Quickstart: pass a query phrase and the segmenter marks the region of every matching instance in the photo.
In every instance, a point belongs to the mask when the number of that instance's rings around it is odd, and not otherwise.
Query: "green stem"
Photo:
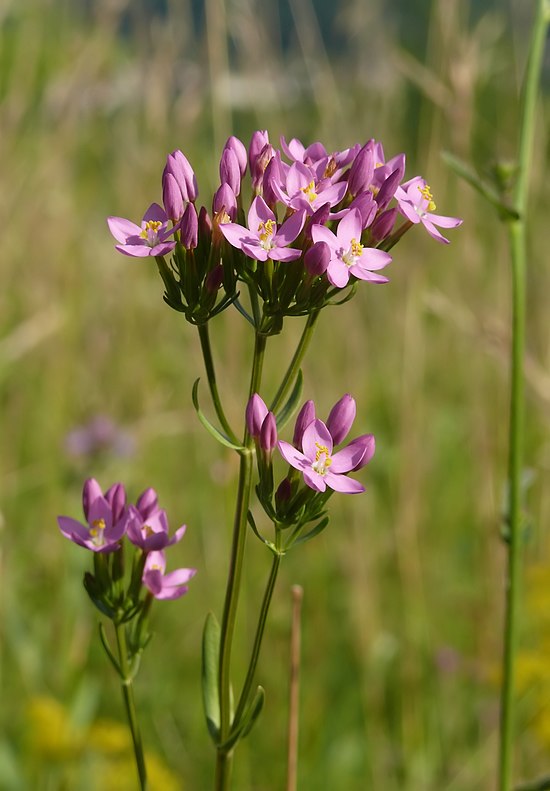
[[[270,573],[264,594],[260,612],[252,651],[249,666],[237,707],[235,715],[235,722],[238,723],[245,710],[253,683],[258,660],[269,609],[275,585],[282,556],[281,554],[274,554]]]
[[[224,412],[218,390],[213,359],[210,342],[208,324],[198,325],[199,337],[208,381],[211,395],[215,410],[221,425],[227,436],[234,444],[238,444],[238,440],[227,419]]]
[[[514,203],[519,217],[507,221],[511,255],[512,277],[512,335],[508,471],[509,493],[509,525],[503,660],[503,680],[501,694],[500,752],[499,757],[499,791],[509,791],[512,787],[512,766],[515,712],[514,665],[518,633],[519,591],[521,572],[521,494],[524,436],[524,359],[526,304],[526,239],[525,226],[529,175],[533,149],[536,101],[549,14],[545,0],[538,0],[523,95],[518,162],[518,176],[514,194]]]
[[[141,791],[147,791],[147,776],[142,743],[136,711],[133,689],[133,683],[127,649],[125,625],[114,623],[119,662],[122,692],[128,721],[132,737],[134,753]]]
[[[309,314],[301,337],[298,345],[290,364],[284,376],[280,386],[270,407],[270,411],[274,412],[278,409],[291,388],[299,371],[304,356],[312,336],[318,318],[320,313],[320,309],[316,309]]]
[[[240,452],[240,468],[230,561],[225,600],[221,626],[219,668],[220,726],[220,743],[224,743],[230,735],[231,724],[231,700],[230,677],[231,654],[241,582],[247,527],[247,518],[252,480],[253,464],[252,440],[245,427],[243,442],[243,448]],[[259,390],[267,337],[256,333],[249,397]],[[218,748],[217,757],[215,791],[224,791],[229,788],[232,754]]]
[[[550,776],[545,776],[538,779],[521,785],[516,787],[515,791],[550,791]]]

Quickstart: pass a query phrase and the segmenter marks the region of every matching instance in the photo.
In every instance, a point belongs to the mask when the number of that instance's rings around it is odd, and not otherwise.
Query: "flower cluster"
[[[219,162],[220,184],[213,197],[210,211],[203,206],[197,210],[198,186],[192,165],[179,149],[168,155],[162,178],[163,207],[154,202],[147,210],[140,225],[115,216],[107,220],[120,252],[133,257],[155,256],[165,287],[165,301],[194,324],[201,324],[238,299],[237,284],[242,281],[254,290],[262,301],[261,330],[266,334],[280,331],[284,315],[305,315],[333,301],[339,291],[360,281],[384,284],[388,279],[380,273],[392,260],[388,252],[410,227],[422,223],[431,236],[441,242],[449,242],[436,228],[454,228],[462,220],[435,214],[436,205],[429,186],[420,176],[404,181],[405,154],[386,159],[382,144],[374,139],[331,154],[320,141],[306,147],[298,140],[281,138],[279,150],[271,144],[267,131],[255,131],[247,147],[234,135],[227,140]],[[250,185],[245,191],[245,176],[250,176]],[[243,195],[246,191],[249,201],[247,209]],[[164,258],[172,253],[169,264]],[[404,221],[396,227],[399,216]]]
[[[295,542],[305,525],[324,516],[323,507],[333,491],[350,494],[362,493],[366,490],[360,482],[348,476],[348,473],[358,471],[372,459],[375,451],[375,440],[372,434],[360,435],[335,452],[335,447],[342,444],[348,435],[356,415],[356,401],[350,394],[345,394],[332,408],[325,423],[317,417],[314,402],[310,400],[303,405],[296,420],[292,444],[279,439],[275,416],[257,393],[248,402],[246,413],[247,430],[255,442],[259,475],[258,496],[266,513],[280,529],[293,527],[292,537],[285,549]],[[289,465],[289,470],[274,494],[272,459],[275,448]]]
[[[59,528],[66,538],[98,555],[114,555],[110,560],[96,562],[96,577],[87,576],[87,589],[96,604],[100,602],[104,613],[106,608],[115,611],[124,607],[125,595],[111,583],[123,574],[122,561],[123,540],[125,536],[139,551],[134,558],[129,592],[129,611],[135,608],[139,601],[141,584],[157,599],[177,599],[188,591],[187,583],[196,574],[196,569],[184,568],[166,574],[165,549],[181,540],[187,528],[183,525],[170,537],[166,511],[159,507],[157,494],[153,488],[146,489],[140,496],[135,505],[127,503],[126,491],[122,483],[116,483],[104,493],[96,480],[92,478],[85,482],[83,490],[83,508],[85,524],[67,516],[58,516]]]

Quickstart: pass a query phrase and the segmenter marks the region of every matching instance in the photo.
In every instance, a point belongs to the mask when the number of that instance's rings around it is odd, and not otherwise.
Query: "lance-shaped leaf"
[[[493,186],[481,178],[474,169],[460,159],[456,157],[449,152],[442,152],[442,157],[447,165],[460,177],[469,184],[490,203],[496,208],[501,218],[505,220],[517,220],[520,216],[518,211],[507,203]]]
[[[220,637],[220,626],[213,613],[209,612],[206,619],[203,633],[202,650],[202,690],[205,715],[209,732],[215,744],[219,743],[220,713],[220,705],[218,681],[218,672]]]
[[[306,542],[318,535],[326,528],[329,523],[329,517],[327,516],[319,522],[307,533],[303,535],[299,535],[295,540],[291,537],[285,548],[286,549]]]
[[[198,400],[198,389],[200,378],[198,378],[193,385],[192,394],[192,400],[199,419],[202,424],[211,435],[221,444],[225,446],[238,451],[242,451],[242,446],[234,443],[223,433],[210,423],[200,408]]]
[[[234,726],[228,740],[219,746],[226,752],[231,750],[240,739],[246,737],[252,728],[260,713],[263,707],[265,696],[265,690],[259,685],[254,696],[254,697],[244,712],[239,722]]]

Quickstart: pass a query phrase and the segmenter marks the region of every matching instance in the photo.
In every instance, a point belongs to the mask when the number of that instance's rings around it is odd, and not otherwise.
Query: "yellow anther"
[[[92,526],[90,530],[90,535],[94,538],[100,535],[101,531],[105,530],[106,526],[105,520],[101,518],[92,521]]]
[[[316,463],[322,462],[323,471],[332,464],[332,460],[329,454],[328,447],[324,446],[319,443],[315,443],[318,450],[317,449],[315,460],[316,458]],[[319,468],[317,471],[322,472]],[[326,458],[322,459],[323,455]]]
[[[428,211],[433,211],[436,209],[436,205],[433,199],[433,196],[430,189],[429,185],[425,184],[423,188],[419,186],[419,190],[422,196],[428,203],[428,208],[427,206]]]
[[[158,221],[150,220],[145,223],[145,227],[141,230],[140,237],[146,239],[147,239],[150,231],[154,233],[158,233],[158,232],[162,226],[162,222]]]
[[[303,192],[310,202],[312,202],[317,198],[317,194],[315,191],[315,185],[313,180],[305,187],[301,188],[302,193]]]
[[[259,223],[258,229],[260,241],[263,243],[267,243],[273,234],[276,224],[273,220],[269,219],[264,223],[263,221]]]
[[[143,529],[144,532],[147,537],[151,536],[154,532],[153,528],[149,525],[145,525],[144,524]]]
[[[354,257],[360,257],[362,254],[363,249],[363,245],[360,243],[354,238],[351,241],[351,252]]]

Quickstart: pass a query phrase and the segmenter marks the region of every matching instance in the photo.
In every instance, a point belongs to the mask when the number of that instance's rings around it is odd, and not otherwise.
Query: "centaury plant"
[[[457,227],[462,220],[438,215],[430,187],[420,176],[405,180],[405,154],[386,159],[382,144],[373,140],[331,153],[319,141],[305,147],[297,138],[273,147],[267,131],[255,131],[247,148],[239,138],[229,137],[219,160],[220,184],[209,207],[197,206],[199,191],[193,167],[180,150],[169,153],[162,177],[162,204],[151,203],[139,225],[117,216],[107,220],[120,252],[134,258],[154,258],[164,285],[164,302],[197,328],[216,424],[206,417],[199,402],[199,378],[191,396],[200,422],[214,439],[240,456],[240,466],[226,592],[219,622],[213,612],[206,617],[202,651],[203,699],[207,724],[216,752],[215,789],[229,789],[233,756],[240,741],[248,735],[263,707],[264,689],[256,684],[256,670],[269,609],[280,565],[286,554],[321,533],[329,524],[328,503],[333,493],[361,494],[366,488],[355,476],[373,457],[376,445],[372,433],[361,434],[344,445],[356,416],[356,402],[348,392],[339,398],[325,420],[318,418],[313,400],[306,400],[297,415],[291,442],[278,437],[299,407],[303,385],[301,365],[322,310],[349,302],[360,283],[387,284],[386,269],[392,259],[389,252],[410,228],[421,225],[439,242],[449,242],[437,229]],[[146,773],[133,700],[127,698],[136,663],[148,639],[144,621],[152,598],[175,598],[184,593],[194,570],[184,569],[164,575],[164,549],[181,538],[183,527],[170,539],[165,514],[158,509],[152,489],[142,495],[135,506],[126,507],[121,485],[103,495],[94,481],[85,485],[84,507],[88,527],[62,517],[59,524],[66,536],[94,552],[94,575],[86,574],[85,587],[98,608],[113,621],[117,638],[118,660],[101,630],[106,651],[121,676],[142,788],[146,786]],[[250,328],[254,341],[242,426],[235,428],[224,411],[209,332],[216,316],[228,308],[236,309]],[[232,652],[249,527],[273,558],[259,610],[244,680],[239,690],[232,687]],[[269,338],[282,332],[288,317],[305,318],[302,335],[274,394],[267,394],[263,383],[264,366],[272,361],[266,353]],[[123,585],[122,552],[127,539],[136,547],[128,586]]]

